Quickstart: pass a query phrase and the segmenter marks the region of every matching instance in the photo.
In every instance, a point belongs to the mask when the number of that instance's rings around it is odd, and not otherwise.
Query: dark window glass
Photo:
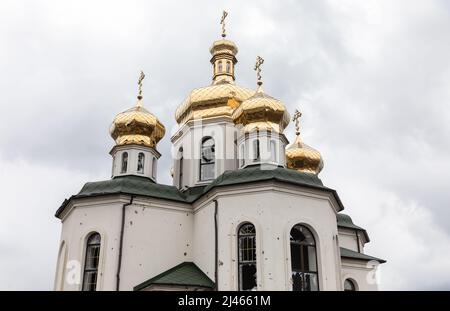
[[[137,172],[143,174],[144,172],[144,167],[145,157],[144,153],[139,153],[138,155]]]
[[[126,152],[122,153],[122,158],[121,169],[121,173],[126,173],[127,171],[128,155],[128,154],[129,153]]]
[[[344,291],[356,291],[356,286],[354,282],[355,281],[349,280],[351,279],[346,279],[344,282]]]
[[[201,152],[200,163],[200,180],[209,180],[214,179],[215,175],[215,145],[214,141],[211,137],[207,137],[202,140]]]
[[[246,223],[241,225],[238,232],[238,256],[239,290],[256,290],[257,286],[256,265],[256,234],[254,224]]]
[[[87,240],[84,270],[82,289],[84,291],[94,291],[96,290],[98,270],[99,257],[100,253],[101,239],[100,234],[96,233],[92,233]]]
[[[227,61],[226,66],[226,72],[229,73],[231,72],[231,62]]]
[[[313,234],[311,232],[308,228],[302,225],[297,225],[292,228],[290,235],[291,265],[292,270],[293,290],[296,291],[319,291],[318,280],[316,245]]]
[[[254,155],[254,161],[256,162],[260,160],[260,143],[259,139],[257,139],[253,141],[254,149],[253,147],[254,151],[253,149]]]

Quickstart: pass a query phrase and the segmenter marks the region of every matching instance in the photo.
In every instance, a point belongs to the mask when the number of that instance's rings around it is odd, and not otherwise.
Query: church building
[[[321,153],[303,142],[300,132],[300,112],[295,111],[292,119],[283,102],[264,92],[261,74],[263,59],[258,56],[255,67],[257,78],[256,87],[242,87],[235,82],[238,46],[225,36],[225,11],[222,20],[222,37],[211,45],[212,80],[210,85],[193,89],[174,112],[178,128],[171,138],[172,154],[160,154],[157,143],[166,135],[165,126],[145,107],[141,86],[145,76],[141,72],[137,100],[134,106],[118,114],[112,122],[110,133],[115,143],[110,153],[112,160],[112,178],[103,181],[87,182],[78,193],[65,200],[55,213],[62,225],[55,280],[55,290],[87,291],[214,290],[251,291],[255,290],[310,291],[377,290],[376,269],[384,260],[365,254],[364,247],[370,240],[366,230],[354,224],[350,216],[343,213],[344,206],[335,190],[325,186],[318,176],[324,166]],[[173,185],[158,184],[158,172],[170,169],[157,167],[161,156],[172,158]],[[297,134],[291,144],[283,132],[293,119]]]

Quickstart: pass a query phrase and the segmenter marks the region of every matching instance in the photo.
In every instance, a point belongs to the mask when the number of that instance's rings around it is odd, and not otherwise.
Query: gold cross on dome
[[[261,65],[264,63],[264,59],[262,57],[258,56],[257,55],[256,62],[254,69],[257,73],[257,80],[258,80],[257,84],[260,85],[262,84],[261,78]]]
[[[296,109],[292,119],[295,124],[296,131],[296,135],[299,135],[300,133],[300,131],[299,120],[302,115],[302,113],[297,109]]]
[[[142,99],[142,82],[145,77],[145,75],[141,69],[140,75],[138,81],[138,99]]]
[[[224,9],[223,14],[221,18],[220,24],[222,25],[222,37],[224,38],[226,37],[225,24],[225,19],[228,15],[228,14]]]

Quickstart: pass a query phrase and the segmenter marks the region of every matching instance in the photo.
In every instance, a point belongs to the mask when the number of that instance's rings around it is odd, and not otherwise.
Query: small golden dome
[[[296,129],[296,138],[295,142],[287,147],[286,152],[286,167],[302,172],[317,174],[316,175],[320,173],[324,166],[323,160],[320,152],[304,143],[303,142],[300,137],[299,123],[299,119],[302,114],[297,110],[294,115],[293,119],[295,123]]]
[[[210,49],[210,53],[211,53],[213,57],[219,54],[229,54],[230,56],[234,56],[238,53],[238,49],[236,45],[233,41],[225,39],[221,39],[221,40],[214,41],[213,44]]]
[[[268,95],[263,92],[261,86],[259,86],[257,91],[249,98],[242,103],[234,112],[232,116],[235,124],[240,124],[244,126],[244,131],[249,132],[255,130],[269,130],[281,133],[283,132],[285,127],[289,124],[290,118],[285,106],[282,102]]]
[[[110,133],[117,145],[137,144],[155,148],[157,143],[161,140],[165,133],[165,127],[156,117],[142,106],[141,99],[138,99],[138,102],[136,106],[118,114],[115,118],[110,128]]]
[[[297,170],[297,171],[316,174],[320,173],[324,166],[323,160],[320,152],[309,146],[303,143],[300,137],[301,136],[297,136],[295,142],[286,149],[286,164],[288,168]]]

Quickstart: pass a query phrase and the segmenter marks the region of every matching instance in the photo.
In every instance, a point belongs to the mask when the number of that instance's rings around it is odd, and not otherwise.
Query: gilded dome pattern
[[[252,96],[243,102],[234,112],[232,116],[235,124],[240,124],[244,126],[244,131],[249,132],[256,129],[261,130],[269,130],[281,133],[283,132],[285,127],[290,123],[290,117],[285,106],[282,102],[264,93],[260,87],[257,92]]]
[[[157,143],[161,140],[165,133],[165,127],[154,115],[147,110],[138,102],[136,106],[118,114],[115,118],[110,128],[110,133],[117,145],[137,144],[155,148]]]
[[[297,135],[295,142],[289,146],[286,150],[286,167],[302,172],[317,174],[316,175],[320,173],[324,166],[324,163],[320,152],[311,147],[304,143],[302,141],[299,135]]]
[[[241,87],[233,83],[226,82],[195,89],[194,89],[178,108],[175,113],[175,117],[178,124],[182,124],[195,119],[203,119],[212,117],[223,116],[231,117],[234,110],[239,104],[254,94],[254,91],[250,89]]]

